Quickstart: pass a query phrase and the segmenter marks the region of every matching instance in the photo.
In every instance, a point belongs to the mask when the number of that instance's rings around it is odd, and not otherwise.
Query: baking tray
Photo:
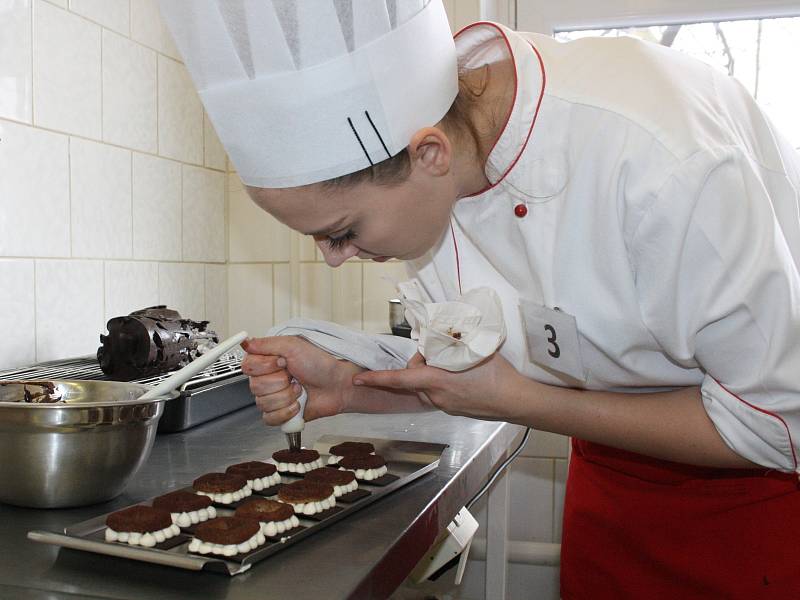
[[[358,437],[325,435],[319,438],[313,446],[320,454],[326,465],[330,447],[345,441],[360,441],[373,443],[377,454],[383,456],[387,462],[388,474],[396,476],[396,480],[380,487],[360,480],[358,489],[370,491],[370,495],[350,504],[336,504],[343,509],[318,521],[297,514],[303,529],[262,546],[238,560],[228,558],[190,554],[187,550],[191,535],[181,544],[166,550],[104,542],[101,537],[108,513],[96,517],[65,528],[63,533],[36,530],[28,532],[28,538],[37,542],[191,570],[215,572],[232,576],[246,571],[258,562],[313,535],[317,532],[341,520],[415,480],[436,468],[446,444]],[[228,509],[218,509],[218,515],[222,516],[233,513]],[[292,481],[298,478],[282,474],[283,481]],[[248,460],[266,460],[257,456]],[[228,464],[218,468],[223,471]],[[150,501],[144,501],[136,504],[146,504]],[[174,489],[161,492],[166,493]]]

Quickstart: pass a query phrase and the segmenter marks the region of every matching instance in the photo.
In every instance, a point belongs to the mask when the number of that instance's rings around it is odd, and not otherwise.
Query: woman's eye
[[[355,232],[350,230],[343,235],[339,237],[329,237],[327,241],[330,249],[333,250],[339,250],[343,248],[346,243],[356,238],[357,236]]]

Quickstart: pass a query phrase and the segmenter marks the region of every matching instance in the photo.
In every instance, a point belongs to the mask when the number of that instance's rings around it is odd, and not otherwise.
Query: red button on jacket
[[[514,207],[514,212],[517,217],[522,218],[526,216],[528,211],[527,206],[524,204],[520,203]]]

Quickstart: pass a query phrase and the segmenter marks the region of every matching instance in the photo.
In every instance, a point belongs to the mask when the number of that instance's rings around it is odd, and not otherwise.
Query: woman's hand
[[[409,361],[407,370],[365,371],[354,376],[352,384],[373,387],[416,392],[422,400],[449,414],[467,416],[488,420],[516,421],[521,413],[517,401],[521,387],[528,381],[506,360],[498,352],[476,366],[461,372],[452,372],[425,365],[423,356],[417,354]]]
[[[250,388],[255,397],[256,404],[261,409],[263,421],[269,425],[279,425],[291,419],[299,410],[300,384],[290,384],[292,377],[301,382],[309,395],[303,418],[307,420],[338,414],[346,408],[346,392],[352,388],[352,377],[363,369],[347,361],[340,360],[301,338],[290,336],[277,337],[249,339],[241,344],[247,354],[242,362],[242,372],[250,377]]]

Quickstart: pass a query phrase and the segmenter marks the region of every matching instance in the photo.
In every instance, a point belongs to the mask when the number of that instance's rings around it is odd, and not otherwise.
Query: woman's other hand
[[[426,365],[422,356],[418,353],[409,361],[407,369],[386,371],[366,371],[356,374],[352,384],[401,391],[416,392],[422,400],[447,413],[489,420],[515,421],[519,415],[519,408],[516,404],[517,392],[524,377],[506,360],[498,352],[479,364],[462,372],[451,372]]]
[[[242,362],[242,371],[250,378],[250,389],[255,397],[255,402],[262,412],[262,420],[269,425],[279,425],[291,419],[299,410],[298,398],[302,387],[297,383],[291,383],[292,377],[303,384],[308,394],[304,417],[306,421],[318,418],[338,414],[345,410],[347,392],[352,386],[352,379],[361,369],[348,361],[338,360],[323,350],[300,338],[291,336],[248,339],[241,344],[247,354]]]

